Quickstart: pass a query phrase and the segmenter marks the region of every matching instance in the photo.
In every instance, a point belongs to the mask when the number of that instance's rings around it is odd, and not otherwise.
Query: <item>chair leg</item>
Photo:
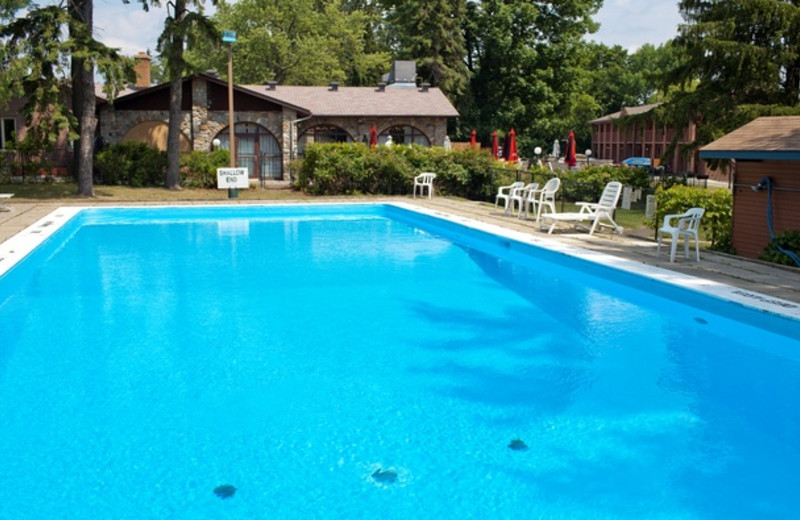
[[[672,239],[670,253],[670,261],[672,264],[675,260],[678,239],[678,235],[677,234],[672,236]]]
[[[657,248],[657,256],[660,256],[662,241],[662,233],[659,233],[658,235]]]
[[[698,262],[700,261],[699,248],[699,242],[697,239],[697,237],[695,237],[695,241],[696,257],[696,261]]]
[[[599,223],[600,218],[599,216],[595,218],[589,232],[590,237],[592,235]]]

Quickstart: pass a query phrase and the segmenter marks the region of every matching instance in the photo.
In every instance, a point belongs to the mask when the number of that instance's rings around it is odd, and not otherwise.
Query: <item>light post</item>
[[[232,50],[232,46],[236,41],[236,31],[223,31],[222,41],[228,44],[228,99],[229,119],[230,167],[235,169],[236,165],[235,121],[234,116],[233,74]],[[238,190],[235,188],[228,188],[228,194],[229,198],[234,198],[238,197]]]
[[[534,147],[534,151],[536,158],[536,166],[541,167],[542,165],[540,157],[542,152],[542,148],[539,146]]]
[[[587,158],[587,164],[588,166],[591,161],[592,150],[590,149],[586,149],[585,152],[585,154]]]

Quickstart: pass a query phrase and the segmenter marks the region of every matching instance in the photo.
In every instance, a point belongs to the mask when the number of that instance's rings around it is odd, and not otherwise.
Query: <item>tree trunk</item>
[[[78,153],[76,157],[78,161],[78,196],[93,196],[93,158],[96,122],[95,114],[94,67],[91,62],[87,68],[84,64],[82,70],[82,79],[78,87],[73,84],[73,88],[79,88],[83,91],[82,110],[80,120],[80,136]]]
[[[180,190],[180,138],[182,114],[181,108],[182,100],[182,77],[178,75],[170,80],[170,101],[167,148],[167,156],[168,164],[165,184],[168,189],[175,190]]]
[[[74,159],[76,166],[79,196],[93,196],[93,157],[96,121],[95,114],[94,69],[93,63],[73,56],[71,60],[71,73],[73,94],[72,98],[73,102],[72,110],[79,123],[79,140],[75,143],[74,154]],[[92,34],[93,20],[93,0],[70,0],[68,8],[70,16],[70,36],[80,44],[88,46]]]
[[[180,137],[182,117],[182,86],[183,64],[183,47],[184,39],[182,35],[173,35],[171,44],[173,53],[170,57],[170,100],[167,147],[167,159],[168,163],[165,184],[166,188],[172,190],[180,190]],[[179,23],[183,20],[185,12],[185,0],[177,0],[175,4],[175,16]]]

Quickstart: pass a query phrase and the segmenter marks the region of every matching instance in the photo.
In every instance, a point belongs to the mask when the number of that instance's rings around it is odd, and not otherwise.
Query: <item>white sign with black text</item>
[[[249,176],[247,168],[217,168],[217,181],[218,189],[238,189],[240,188],[245,189],[249,188]]]

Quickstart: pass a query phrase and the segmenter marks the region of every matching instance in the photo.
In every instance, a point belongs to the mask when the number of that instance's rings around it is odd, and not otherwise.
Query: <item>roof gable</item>
[[[650,104],[646,104],[633,107],[624,107],[619,111],[606,115],[594,120],[590,121],[590,124],[595,124],[608,122],[625,117],[643,114],[649,112],[660,105],[660,103],[654,103]]]

